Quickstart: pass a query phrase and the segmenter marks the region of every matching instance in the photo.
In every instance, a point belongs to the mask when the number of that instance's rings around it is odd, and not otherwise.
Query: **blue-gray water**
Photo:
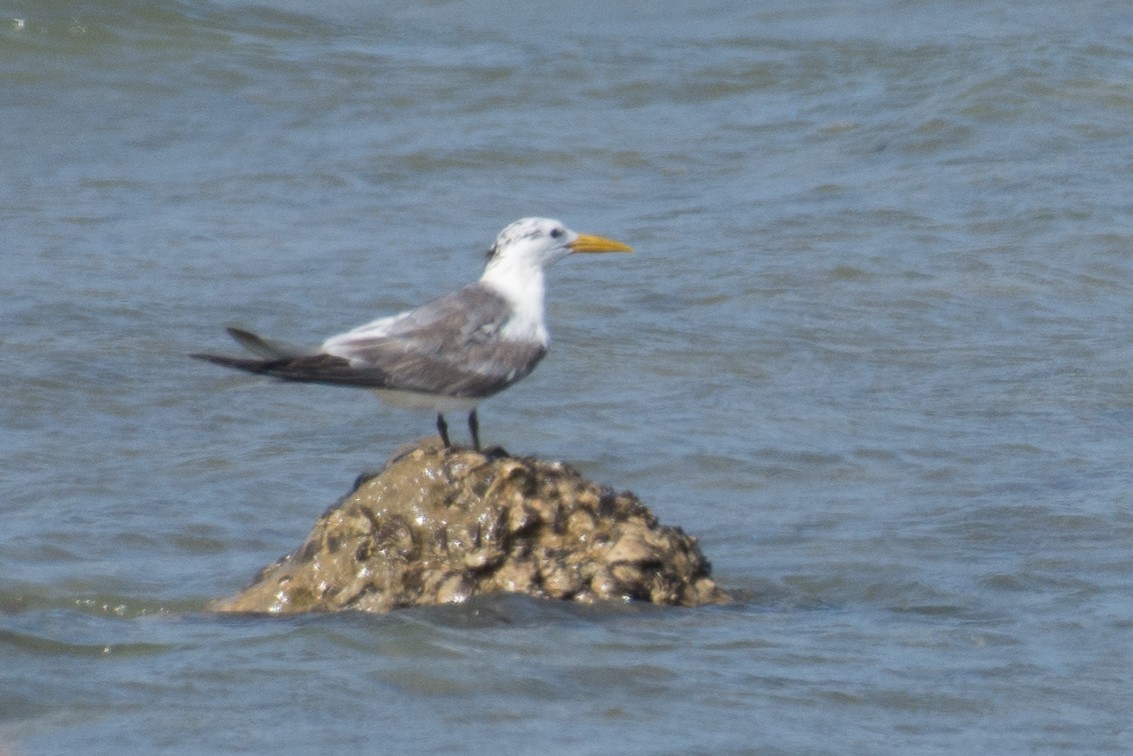
[[[0,754],[249,753],[1130,753],[1133,743],[1133,8],[1123,0],[674,2],[661,5],[576,0],[567,8],[494,0],[377,3],[0,0]],[[382,407],[365,393],[269,383],[188,360],[189,351],[230,349],[222,326],[238,323],[281,339],[308,343],[472,281],[495,232],[522,215],[546,215],[635,245],[635,255],[569,258],[550,271],[548,312],[555,346],[531,378],[480,408],[485,441],[573,464],[592,479],[639,494],[663,520],[698,535],[720,582],[741,599],[727,608],[574,607],[506,597],[384,616],[216,617],[204,609],[301,541],[322,509],[402,444],[433,432],[430,415]]]

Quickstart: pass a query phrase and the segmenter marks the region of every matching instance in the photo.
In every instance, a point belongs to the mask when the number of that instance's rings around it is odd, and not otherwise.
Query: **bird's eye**
[[[565,233],[564,229],[557,227],[550,232],[551,237],[557,239],[562,237]]]

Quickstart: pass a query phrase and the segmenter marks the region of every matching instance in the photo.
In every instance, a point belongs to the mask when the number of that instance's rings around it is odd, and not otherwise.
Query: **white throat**
[[[500,332],[501,337],[509,340],[534,341],[544,345],[549,344],[549,335],[545,325],[544,312],[544,273],[541,265],[524,260],[498,259],[489,263],[480,281],[504,297],[514,310],[514,314]]]

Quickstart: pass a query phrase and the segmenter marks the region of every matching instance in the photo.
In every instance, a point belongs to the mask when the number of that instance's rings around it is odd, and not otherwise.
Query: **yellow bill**
[[[632,247],[618,241],[590,234],[579,234],[577,238],[568,245],[574,252],[585,253],[620,252],[632,252]]]

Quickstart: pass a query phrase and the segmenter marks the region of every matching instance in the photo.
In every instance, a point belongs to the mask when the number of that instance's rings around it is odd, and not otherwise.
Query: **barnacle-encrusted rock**
[[[353,492],[322,515],[302,547],[263,570],[249,587],[233,597],[214,603],[218,611],[283,613],[345,610],[380,612],[407,606],[460,602],[479,594],[500,591],[585,602],[634,599],[689,607],[728,600],[710,577],[710,567],[693,538],[678,528],[660,526],[655,516],[630,493],[618,493],[590,482],[562,463],[444,448],[432,439],[395,456],[380,474],[360,481]]]

